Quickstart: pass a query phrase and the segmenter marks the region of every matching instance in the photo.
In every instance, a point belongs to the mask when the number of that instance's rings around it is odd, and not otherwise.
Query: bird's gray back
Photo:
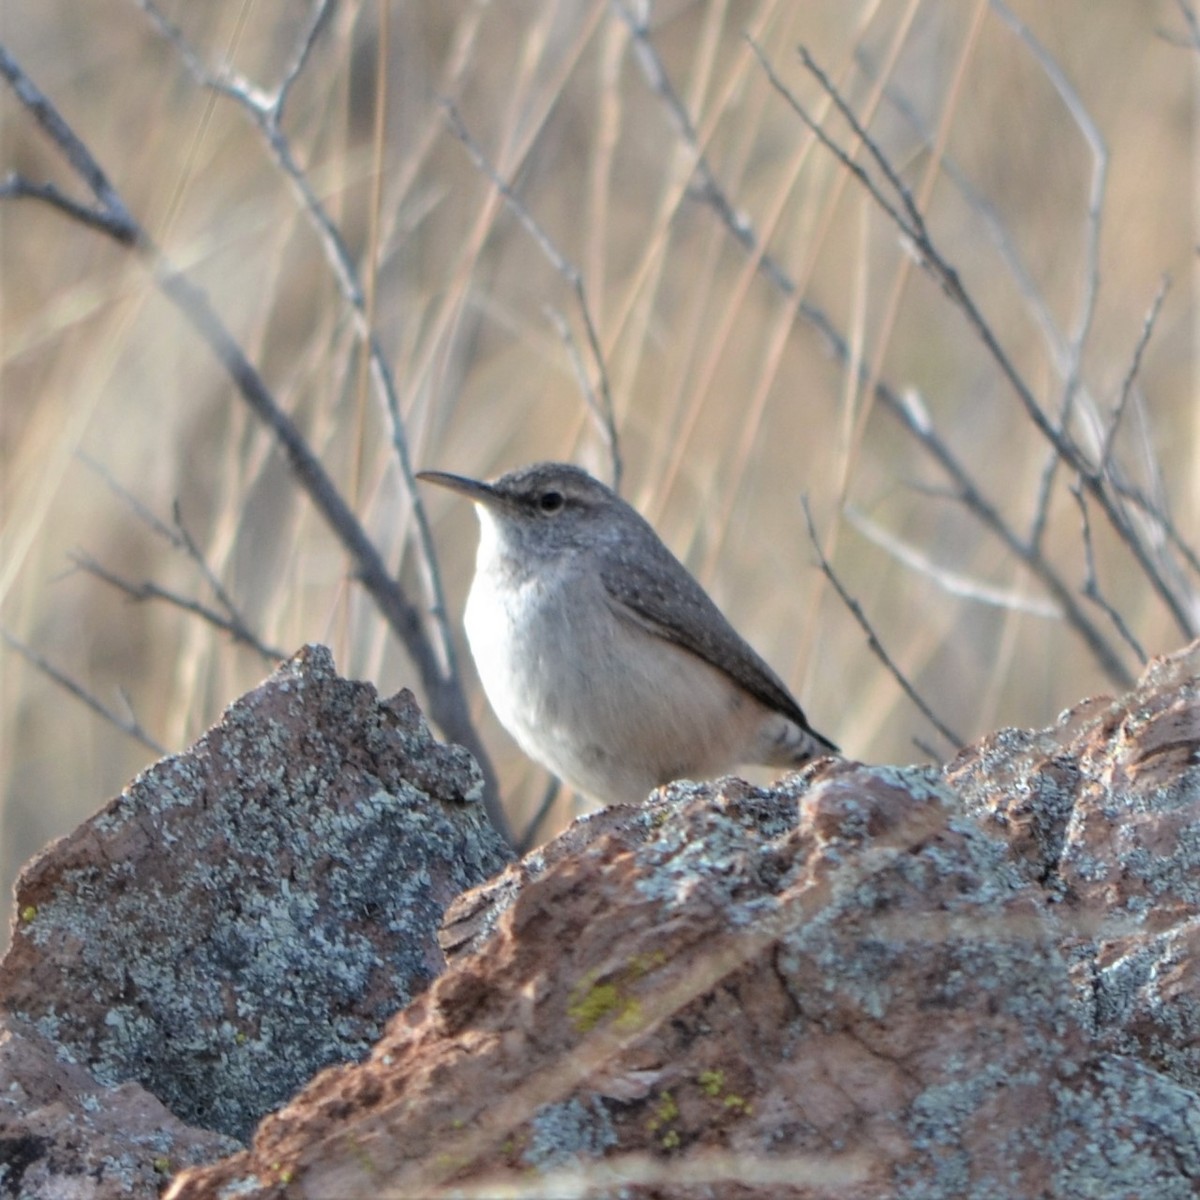
[[[795,699],[772,669],[735,630],[708,595],[635,510],[628,510],[641,527],[637,535],[604,545],[600,568],[601,580],[618,616],[638,623],[725,672],[765,706],[808,729],[808,723]]]

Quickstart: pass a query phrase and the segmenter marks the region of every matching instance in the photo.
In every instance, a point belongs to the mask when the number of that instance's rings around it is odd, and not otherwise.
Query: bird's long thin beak
[[[494,506],[498,499],[494,488],[488,483],[449,473],[434,471],[420,471],[416,477],[420,480],[450,489],[466,496],[476,502]]]

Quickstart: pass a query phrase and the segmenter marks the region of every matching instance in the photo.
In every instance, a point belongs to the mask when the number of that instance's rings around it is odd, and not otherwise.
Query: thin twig
[[[1083,348],[1092,328],[1099,291],[1100,273],[1099,265],[1102,212],[1108,171],[1109,155],[1103,136],[1078,92],[1060,65],[1027,25],[1001,0],[991,0],[992,9],[1023,43],[1067,110],[1091,152],[1093,162],[1089,181],[1085,215],[1083,290],[1075,328],[1070,339],[1066,391],[1071,392],[1078,385]]]
[[[292,473],[355,564],[357,576],[408,653],[420,677],[432,718],[446,736],[462,745],[476,757],[484,777],[484,799],[487,811],[500,836],[511,844],[511,833],[500,802],[496,776],[485,748],[474,727],[452,656],[440,655],[425,631],[421,610],[407,596],[294,421],[283,410],[253,364],[213,308],[205,292],[169,262],[138,223],[129,215],[123,236],[111,228],[110,235],[134,247],[151,272],[156,285],[210,349],[256,417],[266,426],[285,455]],[[0,66],[24,104],[36,113],[53,113],[55,119],[38,119],[85,180],[104,179],[99,166],[20,67],[0,49]],[[111,192],[113,212],[129,213],[106,180],[106,193]],[[434,625],[449,639],[444,605]],[[427,568],[435,571],[431,540]]]
[[[1063,393],[1057,416],[1058,431],[1066,431],[1082,393],[1082,361],[1085,344],[1092,328],[1100,286],[1100,225],[1109,166],[1109,152],[1104,139],[1081,97],[1054,58],[1022,20],[1000,0],[991,0],[991,8],[1024,44],[1056,92],[1092,153],[1092,174],[1088,182],[1084,248],[1084,285],[1074,331],[1064,349]],[[1043,539],[1050,514],[1050,494],[1062,460],[1058,447],[1052,444],[1046,453],[1029,539],[1036,545]],[[1093,416],[1094,408],[1088,403],[1087,412]]]
[[[557,777],[551,776],[535,813],[518,839],[515,849],[518,856],[522,856],[533,848],[538,831],[547,817],[561,790],[561,782]]]
[[[126,578],[87,555],[76,553],[70,556],[72,562],[85,572],[117,589],[135,602],[161,600],[183,611],[198,617],[215,628],[230,635],[235,642],[249,646],[268,662],[276,663],[288,657],[287,652],[263,643],[235,612],[225,615],[195,599],[181,594],[149,580],[136,582]]]
[[[978,217],[991,239],[1022,299],[1039,326],[1049,357],[1064,384],[1079,368],[1073,365],[1072,346],[1060,328],[1046,299],[1023,260],[1018,246],[992,203],[974,188],[964,172],[950,156],[942,156],[941,167],[970,210]],[[1200,573],[1200,564],[1195,553],[1184,541],[1163,508],[1123,481],[1112,471],[1111,483],[1117,492],[1141,508],[1148,518],[1161,524],[1167,539],[1180,555]],[[1032,550],[1039,554],[1049,514],[1052,488],[1060,461],[1057,454],[1051,451],[1039,482],[1030,529],[1026,539]],[[896,85],[883,83],[883,94],[927,147],[932,144],[932,135],[915,107]],[[879,73],[870,57],[860,47],[854,58],[869,79],[876,81]],[[1076,395],[1089,412],[1096,412],[1096,406],[1083,380],[1078,378]]]
[[[846,518],[866,537],[912,571],[931,580],[949,595],[1005,610],[1048,619],[1061,620],[1063,611],[1055,604],[998,588],[938,565],[930,557],[886,530],[854,507],[848,505],[844,510]]]
[[[932,710],[887,653],[859,604],[848,592],[833,569],[821,547],[809,505],[805,496],[801,501],[811,542],[818,557],[818,564],[844,604],[866,635],[869,646],[912,702],[931,724],[957,751],[965,743]]]
[[[899,199],[899,207],[888,199],[869,174],[837,144],[780,79],[762,50],[751,41],[751,45],[774,89],[784,97],[814,134],[860,181],[893,221],[914,243],[914,249],[919,251],[927,237],[924,217],[910,191],[876,141],[868,133],[847,101],[803,45],[797,48],[802,63],[818,82],[825,93],[849,125],[856,141],[863,146]]]
[[[1115,647],[1086,612],[1073,591],[1037,547],[1027,544],[1001,514],[935,428],[924,405],[913,391],[900,392],[881,378],[871,379],[866,363],[854,356],[848,341],[823,309],[802,298],[796,311],[820,336],[834,360],[855,372],[860,385],[872,387],[875,400],[894,416],[951,481],[953,491],[963,505],[1040,580],[1063,611],[1066,622],[1080,636],[1105,673],[1121,688],[1132,687],[1134,678]],[[623,4],[614,4],[631,29],[637,51],[636,56],[651,89],[662,98],[687,143],[702,183],[694,192],[709,205],[751,257],[760,273],[785,297],[793,297],[798,286],[781,264],[768,254],[749,217],[739,212],[725,194],[695,139],[694,129],[669,81],[666,69],[642,22],[636,19]]]
[[[1188,37],[1184,43],[1200,53],[1200,16],[1187,0],[1176,0],[1177,5],[1183,17],[1188,30]]]
[[[914,735],[911,739],[912,743],[920,753],[933,763],[938,763],[942,761],[941,757],[933,745],[929,742],[919,736]]]
[[[1153,500],[1140,488],[1125,480],[1113,477],[1110,482],[1115,491],[1142,511],[1146,519],[1159,527],[1166,539],[1174,548],[1193,573],[1200,577],[1200,554],[1189,544],[1160,501]]]
[[[590,379],[577,341],[564,314],[550,305],[545,310],[548,318],[554,326],[566,350],[586,405],[608,453],[611,485],[614,491],[619,491],[621,470],[618,434],[611,407],[606,410]]]
[[[0,199],[33,199],[41,201],[59,209],[70,217],[121,240],[125,240],[127,228],[123,221],[104,208],[88,205],[69,196],[51,182],[40,183],[32,181],[11,171],[0,183]],[[0,56],[4,48],[0,47]]]
[[[691,189],[692,195],[713,209],[734,237],[755,259],[758,268],[784,295],[793,295],[796,286],[779,261],[767,252],[755,232],[750,218],[731,203],[701,147],[696,129],[682,100],[673,86],[660,56],[650,37],[646,20],[621,0],[613,0],[613,6],[630,30],[636,59],[650,87],[662,100],[693,160],[692,175],[696,182]],[[644,13],[648,6],[639,5],[639,10]]]
[[[433,720],[448,738],[465,746],[477,759],[485,778],[485,800],[489,815],[501,836],[510,841],[510,834],[500,801],[496,778],[482,742],[474,728],[458,675],[441,671],[439,657],[424,630],[421,610],[411,601],[293,421],[277,402],[250,361],[212,308],[204,292],[160,258],[156,278],[159,286],[213,351],[257,417],[268,427],[286,455],[292,472],[357,566],[357,575],[413,661],[420,675]]]
[[[1082,296],[1074,331],[1063,347],[1063,360],[1059,369],[1063,377],[1063,393],[1056,420],[1059,431],[1066,431],[1082,392],[1082,361],[1084,348],[1093,325],[1100,284],[1099,254],[1101,217],[1106,186],[1109,156],[1103,137],[1082,99],[1059,65],[1026,24],[1000,0],[991,0],[992,9],[1023,43],[1057,93],[1091,151],[1092,165],[1086,207]],[[1029,539],[1035,546],[1041,543],[1048,522],[1052,487],[1063,459],[1054,445],[1048,448],[1041,476]]]
[[[304,169],[299,164],[281,125],[285,104],[297,74],[307,62],[336,0],[318,0],[283,81],[273,94],[265,91],[234,72],[213,73],[189,45],[181,30],[162,13],[153,0],[137,0],[164,38],[175,48],[198,84],[234,101],[246,112],[263,138],[277,164],[294,189],[302,209],[317,234],[342,295],[350,308],[359,338],[366,347],[373,379],[384,404],[401,478],[410,503],[430,598],[429,608],[437,638],[437,649],[450,677],[460,673],[432,531],[412,465],[398,390],[388,357],[368,319],[366,293],[354,260],[333,218],[317,196]]]
[[[139,722],[132,716],[122,717],[103,703],[79,683],[37,652],[1,627],[0,635],[9,646],[45,675],[122,732],[138,741],[153,753],[161,757],[167,755],[168,751],[146,732]]]
[[[600,425],[609,452],[613,489],[619,491],[623,470],[613,402],[602,345],[592,316],[582,273],[559,249],[509,183],[504,180],[470,133],[458,109],[451,99],[443,97],[440,102],[451,131],[463,145],[476,167],[488,177],[514,215],[554,268],[575,294],[589,349],[597,375],[599,400],[592,400],[593,390],[590,386],[584,388],[585,399]]]
[[[285,72],[276,92],[273,106],[277,121],[281,122],[291,89],[302,73],[319,38],[333,14],[338,0],[318,0],[312,10],[309,24],[297,43],[292,60]]]
[[[249,622],[242,617],[239,609],[217,575],[210,567],[200,548],[183,522],[180,502],[176,498],[172,508],[174,528],[184,551],[199,569],[218,602],[236,627],[249,633]],[[283,653],[278,653],[263,645],[257,637],[252,634],[254,647],[276,659],[288,657]]]
[[[0,196],[35,198],[50,204],[125,244],[133,244],[137,235],[137,225],[118,194],[84,145],[50,102],[33,84],[4,46],[0,43],[0,73],[8,82],[21,102],[61,151],[75,172],[89,188],[98,202],[98,207],[92,208],[70,199],[52,184],[34,184],[13,173],[4,182]]]
[[[1118,611],[1104,596],[1099,586],[1086,496],[1081,485],[1077,481],[1069,489],[1080,510],[1085,561],[1085,581],[1082,592],[1106,613],[1122,637],[1131,648],[1144,666],[1147,661],[1147,655]]]
[[[921,262],[969,324],[1015,393],[1028,418],[1065,465],[1073,469],[1135,560],[1182,633],[1190,637],[1197,632],[1197,624],[1184,599],[1176,595],[1123,506],[1108,487],[1105,474],[1088,458],[1066,429],[1058,428],[1043,411],[954,268],[936,246],[919,211],[886,156],[858,120],[833,83],[802,46],[799,52],[803,63],[848,122],[856,139],[861,140],[884,176],[900,197],[900,208],[891,203],[865,171],[827,136],[769,65],[765,64],[768,80],[799,117],[856,177],[912,244]]]
[[[156,535],[178,550],[184,549],[178,530],[166,523],[135,495],[122,485],[112,474],[105,465],[85,451],[81,449],[76,451],[76,457],[101,480],[117,499],[133,512],[136,518]]]
[[[1100,455],[1100,470],[1110,474],[1113,448],[1121,421],[1133,391],[1144,353],[1154,329],[1170,284],[1169,277],[1163,276],[1157,291],[1144,320],[1129,366],[1123,379],[1116,403],[1106,429]]]
[[[1069,626],[1079,633],[1108,676],[1122,688],[1133,687],[1134,677],[1110,641],[1084,611],[1075,595],[1052,563],[1046,559],[1040,548],[1021,538],[982,491],[969,472],[937,432],[926,407],[914,388],[897,395],[883,380],[876,383],[876,398],[898,418],[953,482],[956,499],[1000,540],[1009,552],[1026,565],[1042,583],[1061,610]]]
[[[1033,315],[1041,332],[1055,369],[1064,380],[1069,373],[1069,351],[1067,339],[1060,329],[1045,297],[1022,258],[1018,245],[992,202],[975,188],[965,172],[949,154],[944,152],[940,160],[940,168],[956,189],[969,209],[978,217],[993,243],[1022,299]],[[934,136],[915,106],[894,82],[886,81],[881,83],[883,95],[918,137],[926,151],[933,149]],[[879,69],[862,46],[855,50],[855,62],[870,82],[879,84]]]
[[[134,600],[161,599],[194,613],[216,627],[231,634],[236,642],[248,645],[268,661],[275,662],[287,657],[287,653],[267,645],[258,637],[211,566],[183,521],[179,500],[173,503],[173,524],[168,524],[116,480],[104,466],[85,452],[79,450],[78,456],[87,467],[96,473],[117,498],[128,507],[140,521],[177,551],[182,553],[195,564],[223,610],[224,616],[191,598],[184,597],[149,581],[134,583],[101,566],[97,561],[86,555],[76,555],[73,560],[83,569],[126,592]]]

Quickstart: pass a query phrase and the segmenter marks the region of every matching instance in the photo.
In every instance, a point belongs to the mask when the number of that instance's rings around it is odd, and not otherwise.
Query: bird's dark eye
[[[556,490],[548,490],[540,495],[537,502],[540,510],[547,514],[555,514],[563,508],[565,501],[563,494]]]

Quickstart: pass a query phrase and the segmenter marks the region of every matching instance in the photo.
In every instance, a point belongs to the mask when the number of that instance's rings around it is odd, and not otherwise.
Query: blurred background
[[[1081,597],[1088,560],[1069,470],[1048,471],[1048,449],[978,335],[916,262],[909,243],[778,92],[761,60],[877,181],[883,176],[796,53],[805,45],[899,173],[1011,362],[1047,414],[1073,403],[1072,432],[1085,444],[1126,394],[1113,457],[1195,547],[1200,504],[1198,52],[1178,0],[932,3],[909,0],[612,3],[587,0],[368,4],[334,6],[291,89],[281,132],[366,284],[373,325],[395,374],[413,464],[484,477],[545,457],[572,460],[611,480],[610,449],[585,400],[574,355],[600,394],[586,324],[598,337],[624,465],[622,489],[795,691],[815,725],[855,757],[886,763],[950,756],[954,749],[913,706],[819,570],[801,504],[807,496],[821,546],[894,660],[958,738],[1050,723],[1063,708],[1139,673],[1139,657],[1100,606]],[[309,640],[330,644],[342,674],[374,681],[385,694],[420,682],[284,462],[219,365],[129,250],[34,200],[0,200],[0,625],[170,752],[184,749],[273,664],[173,603],[134,600],[77,565],[80,555],[125,578],[212,602],[199,566],[138,513],[179,521],[261,640],[287,654]],[[0,6],[0,39],[89,147],[150,237],[200,285],[312,445],[414,598],[429,607],[428,572],[413,547],[413,512],[351,313],[306,207],[239,101],[200,86],[179,47],[130,0]],[[6,942],[11,883],[21,862],[103,804],[157,755],[66,692],[9,645],[0,644],[0,947]],[[200,62],[269,92],[283,80],[314,10],[300,0],[162,0]],[[471,701],[516,828],[526,826],[547,786],[487,712],[460,631],[477,530],[468,505],[437,491],[425,497]],[[1022,539],[1043,513],[1042,552],[1114,649],[1116,672],[1057,613],[1043,583],[956,498],[944,472],[872,391],[875,379],[910,401]],[[1095,509],[1090,529],[1100,590],[1148,656],[1178,648],[1187,632]],[[7,86],[0,90],[0,168],[85,193]],[[521,205],[515,213],[447,120],[443,96]],[[1171,280],[1132,381],[1134,353],[1164,277]],[[802,303],[827,315],[853,365],[815,330]],[[562,795],[537,835],[551,837],[578,809]],[[1195,573],[1171,577],[1198,624]],[[717,184],[734,219],[722,220],[706,178]]]

